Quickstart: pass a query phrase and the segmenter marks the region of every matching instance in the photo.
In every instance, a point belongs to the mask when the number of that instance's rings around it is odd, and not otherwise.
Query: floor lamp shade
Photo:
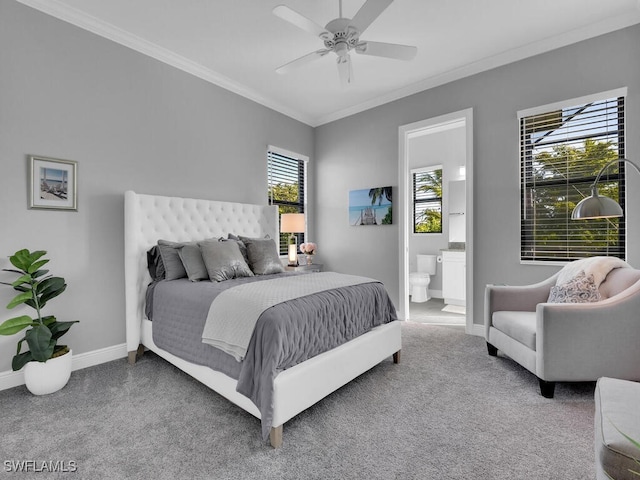
[[[599,172],[594,182],[591,187],[591,196],[585,198],[578,203],[572,212],[571,219],[590,219],[619,217],[623,217],[623,211],[619,204],[614,200],[608,197],[599,195],[597,189],[597,184],[605,170],[611,165],[615,163],[622,162],[630,164],[640,174],[640,168],[633,162],[625,158],[618,158],[607,163]]]
[[[280,220],[280,231],[283,233],[290,233],[292,241],[288,246],[288,260],[290,266],[298,266],[297,253],[297,246],[295,239],[294,233],[304,233],[305,229],[305,215],[302,213],[290,213],[288,214],[282,214]]]

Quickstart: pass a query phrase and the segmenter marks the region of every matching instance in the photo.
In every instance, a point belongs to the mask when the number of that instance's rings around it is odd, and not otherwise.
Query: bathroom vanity
[[[442,292],[445,304],[465,306],[466,302],[466,253],[464,250],[450,249],[440,251],[442,254]]]

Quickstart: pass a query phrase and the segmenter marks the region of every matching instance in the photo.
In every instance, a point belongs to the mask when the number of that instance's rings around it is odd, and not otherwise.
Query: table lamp
[[[290,242],[288,246],[288,266],[298,266],[297,253],[297,245],[295,233],[304,233],[305,229],[305,215],[302,213],[290,213],[286,214],[281,214],[280,229],[281,233],[290,233]]]

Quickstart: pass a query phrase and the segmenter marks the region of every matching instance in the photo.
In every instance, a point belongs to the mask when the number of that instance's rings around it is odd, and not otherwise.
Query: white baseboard
[[[121,344],[75,355],[74,353],[72,360],[72,371],[78,370],[115,360],[127,357],[127,353],[126,344]],[[0,391],[18,386],[24,384],[24,372],[21,370],[16,372],[10,371],[0,372]]]
[[[477,336],[484,337],[485,335],[485,326],[482,324],[476,324],[474,323],[473,325],[471,334]]]

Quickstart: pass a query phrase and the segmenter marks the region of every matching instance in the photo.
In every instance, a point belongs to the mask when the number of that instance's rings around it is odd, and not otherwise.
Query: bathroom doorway
[[[464,326],[468,334],[473,332],[472,308],[473,298],[471,287],[472,273],[473,232],[472,189],[473,154],[472,141],[472,109],[468,109],[399,127],[399,167],[400,275],[400,298],[398,311],[400,318],[423,323],[458,325]],[[437,268],[428,281],[428,300],[423,302],[410,302],[410,296],[420,283],[415,281],[418,255],[436,255],[438,259]],[[432,172],[441,167],[440,178],[440,189],[432,187],[420,189],[419,176],[423,172]],[[413,191],[427,191],[432,192],[427,200],[430,221],[427,229],[421,223],[427,216],[422,209],[421,199]]]

